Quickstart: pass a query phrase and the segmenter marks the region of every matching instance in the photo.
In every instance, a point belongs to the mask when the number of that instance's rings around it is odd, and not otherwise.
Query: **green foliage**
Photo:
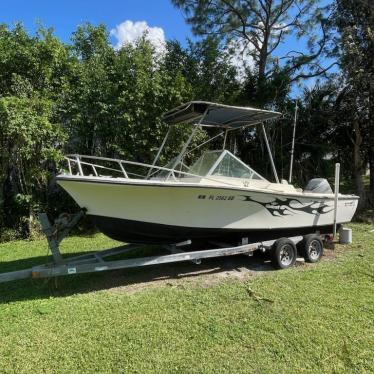
[[[43,195],[50,178],[51,164],[60,161],[62,156],[60,150],[66,138],[60,126],[51,122],[52,110],[52,102],[46,99],[36,98],[26,98],[11,96],[0,98],[0,163],[3,206],[3,213],[8,217],[7,222],[13,226],[19,226],[21,216],[31,217],[43,200]]]
[[[340,61],[342,75],[341,80],[341,89],[337,98],[337,106],[341,116],[336,128],[340,141],[344,135],[349,140],[345,142],[343,149],[348,151],[352,158],[352,166],[357,192],[361,197],[361,205],[370,204],[374,207],[374,64],[373,60],[374,50],[374,9],[372,0],[355,1],[351,0],[335,0],[331,21],[332,25],[336,30],[335,45],[332,54]],[[365,191],[363,176],[368,164],[370,169],[370,185],[369,194]]]
[[[171,65],[173,60],[175,62],[172,66],[177,66],[191,86],[194,98],[229,104],[235,103],[240,92],[241,86],[237,76],[237,70],[230,62],[231,57],[226,50],[222,48],[221,44],[218,38],[210,36],[202,40],[194,43],[190,39],[187,48],[182,48],[178,42],[170,42],[168,45],[169,52],[165,58],[166,64]]]
[[[105,54],[103,53],[112,51],[108,42],[109,35],[105,25],[101,24],[96,27],[89,23],[86,24],[79,26],[72,36],[73,46],[73,50],[78,58],[82,59],[84,61],[88,60],[95,56]]]
[[[298,104],[298,117],[296,139],[295,143],[294,180],[298,181],[303,188],[309,179],[320,176],[323,176],[328,178],[334,176],[334,162],[342,162],[341,175],[342,179],[350,178],[351,169],[344,164],[342,156],[339,152],[339,147],[336,137],[333,133],[337,122],[337,113],[335,109],[336,95],[336,87],[330,83],[323,85],[317,85],[310,89],[304,89],[302,100]],[[284,134],[288,144],[286,149],[290,149],[291,129],[292,131],[291,120],[287,122],[288,128]],[[355,192],[351,190],[346,192]]]
[[[57,160],[59,155],[56,146],[61,145],[61,141],[62,133],[60,128],[50,122],[52,103],[46,99],[32,98],[21,98],[11,96],[0,98],[0,111],[1,141],[3,145],[7,145],[7,148],[3,147],[2,152],[2,159],[10,156],[10,163],[22,162],[26,166],[30,166],[40,158],[48,160]]]
[[[0,60],[0,94],[3,96],[29,96],[33,90],[38,91],[41,95],[54,98],[59,95],[59,90],[64,84],[65,77],[69,69],[69,58],[68,51],[64,45],[53,35],[53,29],[46,30],[41,27],[34,37],[29,36],[25,29],[18,23],[13,29],[9,29],[6,25],[0,25],[0,53],[2,57]]]
[[[2,227],[0,230],[0,243],[14,241],[21,238],[19,230],[10,228]]]
[[[80,85],[70,92],[67,109],[70,121],[71,144],[74,148],[74,152],[129,158],[133,158],[136,154],[139,161],[150,161],[155,150],[166,130],[165,126],[161,121],[161,115],[172,106],[177,105],[189,98],[189,86],[179,71],[172,75],[165,67],[163,61],[157,61],[154,50],[150,43],[141,38],[135,46],[127,45],[117,51],[113,50],[109,45],[88,57],[86,53],[76,72]],[[76,43],[74,47],[78,54],[84,54],[78,49],[82,46]]]

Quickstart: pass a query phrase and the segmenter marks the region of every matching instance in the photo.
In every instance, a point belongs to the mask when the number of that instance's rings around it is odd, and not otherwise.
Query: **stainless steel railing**
[[[84,174],[84,166],[85,166],[92,170],[94,177],[108,177],[108,175],[100,174],[100,170],[110,171],[110,172],[119,174],[121,178],[129,179],[133,176],[138,179],[156,179],[166,181],[170,179],[177,182],[183,182],[183,178],[188,177],[201,178],[230,186],[236,186],[236,184],[209,176],[203,176],[180,170],[143,163],[118,159],[95,156],[90,156],[75,154],[64,156],[67,162],[70,175],[89,176],[93,174]],[[142,167],[147,171],[143,174],[139,174],[128,170],[128,166]],[[101,162],[109,162],[109,163],[117,166],[117,168],[102,165],[98,164]],[[78,170],[74,175],[74,166]],[[164,175],[160,174],[165,171]]]
[[[159,171],[164,171],[168,174],[160,178],[166,180],[171,177],[174,180],[178,180],[177,176],[188,176],[201,178],[201,176],[179,170],[153,165],[143,163],[110,158],[95,156],[90,156],[74,154],[65,156],[68,166],[69,174],[74,175],[73,169],[76,167],[77,171],[76,175],[85,176],[84,170],[83,166],[86,166],[92,170],[94,176],[100,176],[100,170],[103,170],[117,173],[122,177],[128,179],[132,176],[143,179],[147,179],[156,176]],[[126,167],[130,165],[144,168],[148,171],[144,175],[128,171]],[[117,165],[117,168],[108,166],[100,165],[100,162],[108,162],[114,165]]]

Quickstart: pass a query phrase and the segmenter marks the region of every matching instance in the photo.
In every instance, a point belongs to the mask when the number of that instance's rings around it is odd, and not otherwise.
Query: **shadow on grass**
[[[40,299],[52,297],[60,297],[97,291],[118,287],[133,286],[150,283],[162,280],[174,280],[195,277],[199,275],[205,275],[229,272],[256,272],[274,270],[264,254],[255,252],[253,257],[241,255],[208,259],[203,259],[200,265],[189,262],[183,262],[149,266],[101,272],[42,279],[28,279],[13,281],[5,283],[0,283],[0,304],[25,300]],[[5,272],[25,269],[52,261],[50,256],[40,256],[36,257],[1,263],[1,273]],[[134,251],[137,257],[150,255],[149,249]],[[161,249],[151,255],[164,254],[164,250]],[[89,252],[73,253],[73,256],[91,253]],[[119,259],[118,255],[110,259]],[[130,255],[120,257],[135,257]]]

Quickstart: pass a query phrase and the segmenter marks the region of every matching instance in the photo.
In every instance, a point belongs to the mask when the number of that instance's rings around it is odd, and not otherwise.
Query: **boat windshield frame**
[[[220,150],[209,150],[204,152],[194,164],[189,167],[189,173],[194,174],[204,177],[208,177],[212,176],[214,177],[221,176],[227,178],[232,178],[247,179],[251,180],[253,179],[258,180],[262,180],[268,182],[268,180],[262,176],[257,172],[229,151],[225,149]],[[225,175],[215,175],[214,173],[224,160],[227,156],[239,164],[250,173],[250,177],[246,177]],[[193,169],[194,165],[198,164],[203,157],[208,154],[212,154],[215,153],[220,153],[216,160],[213,163],[206,173],[201,174],[194,171]]]

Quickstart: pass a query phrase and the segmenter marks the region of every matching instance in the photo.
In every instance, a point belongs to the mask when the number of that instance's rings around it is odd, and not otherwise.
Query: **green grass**
[[[126,283],[126,271],[60,278],[56,289],[53,282],[24,280],[0,285],[0,372],[34,373],[115,372],[144,372],[173,373],[178,372],[231,373],[368,372],[374,372],[374,234],[372,225],[353,224],[354,245],[339,249],[337,256],[324,258],[320,264],[300,266],[285,271],[267,272],[260,276],[250,277],[246,281],[226,280],[207,287],[200,286],[199,281],[180,283],[178,287],[156,286],[129,293],[126,288],[110,288]],[[20,241],[0,245],[0,271],[8,271],[44,262],[47,249],[45,241]],[[64,253],[83,252],[112,246],[117,244],[101,235],[92,237],[72,237],[63,242]],[[129,271],[130,274],[146,274],[147,269]],[[243,262],[250,261],[243,256]]]

